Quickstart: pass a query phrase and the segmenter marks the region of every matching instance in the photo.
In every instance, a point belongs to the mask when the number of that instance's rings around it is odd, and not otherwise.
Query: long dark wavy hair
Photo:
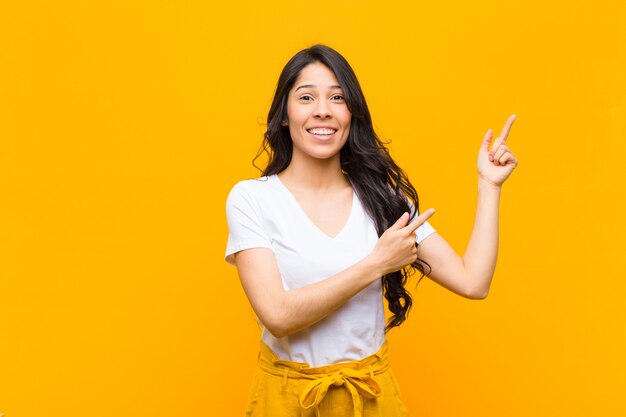
[[[411,212],[406,197],[411,200],[416,210],[412,213],[411,220],[419,210],[418,194],[410,182],[407,175],[393,160],[383,142],[379,139],[374,130],[371,117],[363,92],[352,68],[343,56],[328,46],[317,44],[301,51],[291,58],[281,72],[267,119],[267,128],[259,151],[253,160],[253,164],[265,176],[276,174],[288,167],[292,158],[293,145],[288,126],[282,126],[282,121],[287,120],[287,103],[288,95],[302,69],[310,64],[318,62],[328,67],[335,75],[341,86],[346,103],[351,115],[351,124],[347,141],[340,151],[341,167],[348,177],[366,211],[374,221],[379,238],[404,212]],[[382,277],[382,284],[389,309],[394,315],[388,320],[386,331],[405,322],[412,304],[412,299],[405,287],[409,277],[418,269],[421,273],[418,284],[425,275],[424,265],[428,266],[430,274],[430,265],[419,257],[414,263]],[[258,168],[254,162],[264,151],[268,154],[269,160],[265,169]]]

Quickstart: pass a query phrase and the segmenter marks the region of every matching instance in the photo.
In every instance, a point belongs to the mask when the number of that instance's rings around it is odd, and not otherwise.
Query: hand
[[[479,179],[483,180],[499,188],[510,175],[515,167],[518,165],[518,161],[506,144],[507,138],[512,125],[516,117],[515,115],[511,115],[505,124],[499,137],[496,138],[490,150],[489,147],[493,134],[491,129],[488,130],[484,138],[478,154],[478,169]]]
[[[415,218],[408,226],[409,214],[405,212],[397,221],[382,234],[371,253],[368,255],[378,270],[384,275],[398,270],[416,261],[417,257],[416,238],[416,229],[434,214],[434,209],[429,209]]]

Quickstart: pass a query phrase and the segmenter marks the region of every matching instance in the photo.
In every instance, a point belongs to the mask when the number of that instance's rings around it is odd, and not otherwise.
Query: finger
[[[516,163],[516,159],[515,158],[511,152],[506,152],[499,160],[501,165],[506,165],[507,162],[511,162],[514,164]]]
[[[491,161],[495,160],[493,158],[496,152],[500,146],[503,141],[502,137],[497,137],[489,151],[489,160]]]
[[[493,134],[493,131],[490,129],[488,129],[483,139],[482,146],[486,149],[488,150],[490,145]]]
[[[429,218],[433,215],[435,211],[434,208],[431,208],[426,211],[413,219],[414,220],[405,227],[409,232],[413,232],[420,226]]]
[[[507,145],[501,145],[498,149],[493,156],[493,160],[497,162],[498,162],[503,155],[507,152],[509,152],[509,149],[505,146]]]
[[[512,114],[508,119],[504,126],[500,136],[502,137],[504,142],[505,142],[508,137],[511,127],[516,119],[516,115]]]
[[[398,230],[406,226],[407,223],[409,218],[409,213],[405,211],[402,215],[389,229],[394,230]]]

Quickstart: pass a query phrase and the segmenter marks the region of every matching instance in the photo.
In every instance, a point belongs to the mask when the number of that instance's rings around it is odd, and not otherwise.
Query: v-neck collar
[[[300,214],[311,227],[313,229],[320,235],[329,240],[334,241],[338,240],[341,237],[352,222],[357,203],[357,197],[354,188],[352,188],[352,200],[351,207],[348,218],[338,234],[333,237],[330,236],[320,229],[310,218],[303,209],[293,194],[280,179],[277,174],[273,174],[272,176],[278,185],[289,197],[289,198],[294,204],[297,210]]]

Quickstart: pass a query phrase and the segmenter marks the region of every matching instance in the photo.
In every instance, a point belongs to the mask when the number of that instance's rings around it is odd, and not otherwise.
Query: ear
[[[282,126],[288,126],[288,122],[285,120],[284,119],[281,123]]]

